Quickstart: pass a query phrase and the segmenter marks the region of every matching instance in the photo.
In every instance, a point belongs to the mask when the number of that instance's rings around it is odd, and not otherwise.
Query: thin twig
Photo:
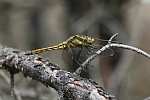
[[[14,91],[14,73],[10,72],[10,88],[11,96],[11,100],[14,100],[14,94],[15,96]]]
[[[109,39],[108,44],[110,44],[114,38],[119,34],[117,33],[115,34]]]
[[[148,97],[143,100],[150,100],[150,97]]]
[[[11,81],[7,75],[2,71],[0,69],[0,74],[4,79],[6,82],[6,83],[10,84],[10,80]],[[15,86],[14,87],[14,92],[17,99],[18,100],[22,100],[21,96],[19,92]]]
[[[133,51],[137,52],[137,53],[142,55],[148,58],[150,58],[150,54],[146,53],[146,52],[135,47],[122,44],[112,43],[111,42],[114,37],[118,35],[116,34],[112,36],[109,40],[108,44],[104,46],[94,54],[91,56],[85,61],[81,64],[81,66],[73,73],[79,75],[83,69],[85,69],[86,66],[94,59],[103,52],[108,49],[112,47],[119,48],[121,48]]]

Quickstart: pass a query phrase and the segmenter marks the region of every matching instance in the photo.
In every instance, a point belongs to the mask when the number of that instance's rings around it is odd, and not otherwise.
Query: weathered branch
[[[66,71],[61,69],[58,65],[54,64],[50,61],[43,58],[37,55],[26,55],[26,53],[16,49],[10,48],[0,45],[0,50],[2,61],[1,59],[0,64],[2,64],[3,68],[13,73],[21,73],[26,77],[31,77],[31,78],[40,82],[44,84],[48,87],[51,87],[55,89],[59,93],[60,97],[66,97],[71,99],[72,100],[113,100],[114,98],[114,97],[105,92],[102,88],[103,87],[98,86],[97,83],[91,80],[86,79],[79,76]]]

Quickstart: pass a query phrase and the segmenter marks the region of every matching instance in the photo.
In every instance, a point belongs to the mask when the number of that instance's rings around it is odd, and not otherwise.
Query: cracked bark
[[[95,82],[89,79],[83,78],[77,75],[66,71],[61,69],[58,65],[53,63],[49,60],[43,58],[43,57],[36,55],[26,55],[26,52],[24,52],[20,50],[15,49],[0,45],[0,51],[1,59],[0,63],[2,64],[2,68],[7,70],[12,73],[14,73],[16,74],[20,72],[21,73],[26,77],[30,77],[34,80],[36,80],[42,83],[48,87],[54,88],[58,93],[60,95],[60,99],[64,97],[68,98],[72,100],[113,100],[115,99],[114,96],[110,95],[104,91],[105,90],[101,87]]]

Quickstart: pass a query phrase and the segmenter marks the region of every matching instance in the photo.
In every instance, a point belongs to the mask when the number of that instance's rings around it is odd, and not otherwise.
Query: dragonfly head
[[[93,44],[94,40],[95,39],[89,36],[86,36],[86,40],[85,38],[84,42],[89,45]]]

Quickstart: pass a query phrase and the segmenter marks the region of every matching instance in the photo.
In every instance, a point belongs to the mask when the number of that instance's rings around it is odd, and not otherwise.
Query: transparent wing
[[[114,53],[113,49],[110,48],[108,49],[103,52],[102,53],[100,56],[101,58],[106,57],[113,56],[114,54]]]
[[[103,47],[104,46],[99,46],[101,45],[97,46],[92,46],[86,47],[86,51],[88,55],[91,55],[95,53]],[[102,54],[100,56],[101,58],[106,57],[113,56],[114,55],[114,51],[113,50],[109,48],[109,49],[106,50],[102,52]]]
[[[91,53],[93,53],[97,51],[102,48],[102,47],[108,43],[108,40],[98,39],[96,37],[94,43],[90,46],[88,47],[88,51]],[[102,52],[103,53],[99,56],[101,57],[104,58],[102,57],[107,57],[115,55],[114,54],[114,53],[113,49],[110,48],[106,50]],[[119,43],[116,41],[111,41],[114,43]]]
[[[69,65],[71,65],[73,62],[74,61],[78,64],[80,65],[85,59],[84,59],[86,55],[84,54],[87,54],[82,52],[85,52],[81,49],[77,48],[74,48],[70,50],[66,49],[68,50],[63,50],[62,54],[62,58],[65,63]],[[83,55],[84,55],[84,56],[83,57]]]
[[[68,49],[64,50],[63,49],[62,55],[62,59],[66,64],[71,65],[73,62],[73,56],[70,50]]]

